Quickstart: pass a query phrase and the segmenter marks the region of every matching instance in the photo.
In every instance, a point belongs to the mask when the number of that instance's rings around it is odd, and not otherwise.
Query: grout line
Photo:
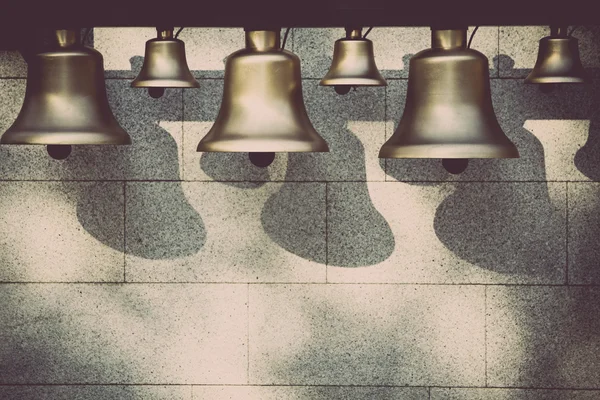
[[[328,257],[329,251],[328,228],[329,201],[329,185],[326,181],[325,186],[325,254],[325,273],[326,271],[325,278],[325,283],[328,283],[328,277],[329,261]]]
[[[126,182],[181,182],[204,183],[219,183],[223,184],[234,183],[366,183],[405,183],[412,184],[429,183],[478,184],[501,183],[510,184],[533,183],[600,183],[600,181],[580,180],[482,180],[463,180],[459,181],[451,180],[386,180],[198,180],[192,179],[188,180],[178,179],[129,179],[125,180],[121,179],[0,179],[0,183],[19,183],[23,182],[46,183],[58,183],[99,182],[107,182],[111,183]]]
[[[165,386],[186,387],[192,387],[197,386],[202,387],[206,386],[229,387],[303,387],[311,388],[313,387],[332,388],[420,388],[429,390],[434,389],[491,389],[514,390],[538,390],[569,391],[600,392],[600,389],[587,387],[547,387],[525,386],[495,386],[491,387],[473,386],[444,386],[434,385],[430,386],[394,385],[389,384],[373,385],[359,385],[315,384],[258,384],[254,385],[238,384],[206,383],[199,384],[179,383],[0,383],[0,387],[29,387],[27,386],[42,387],[71,386],[79,387],[84,386],[120,386],[133,387],[138,386],[161,387]]]
[[[486,388],[488,385],[488,370],[487,341],[487,316],[488,312],[487,303],[487,285],[484,289],[484,383]]]
[[[428,387],[428,399],[431,400],[431,387]]]
[[[383,143],[385,143],[387,139],[387,125],[389,120],[388,113],[388,88],[387,84],[384,88],[385,92],[384,93],[384,138]],[[388,176],[388,159],[384,157],[384,181],[389,181]]]
[[[565,213],[566,235],[565,264],[565,284],[569,286],[569,182],[566,182],[565,186],[566,188],[566,208]]]
[[[470,282],[460,283],[434,283],[412,282],[398,282],[394,283],[386,282],[327,282],[309,281],[287,282],[283,281],[279,282],[257,282],[235,281],[129,281],[125,282],[121,281],[108,281],[104,282],[98,281],[2,281],[0,286],[5,285],[71,285],[75,284],[84,285],[176,285],[335,285],[358,286],[380,286],[384,285],[389,286],[437,286],[441,287],[464,286],[503,287],[564,287],[565,283],[550,283],[546,284],[542,283],[537,284],[527,283],[474,283]],[[569,286],[581,288],[600,288],[600,284],[570,284]]]
[[[190,385],[190,400],[194,400],[194,389],[193,385]]]
[[[249,325],[250,321],[250,284],[246,284],[247,290],[247,344],[246,342],[247,348],[247,365],[246,384],[250,384],[249,380],[250,358],[250,329]]]
[[[182,110],[181,117],[181,177],[184,182],[186,177],[185,168],[185,133],[184,129],[185,111],[184,90],[182,88],[181,93],[181,112]]]
[[[127,245],[126,239],[127,237],[127,232],[126,225],[127,221],[126,216],[127,186],[127,182],[123,180],[123,282],[126,283],[126,277]]]

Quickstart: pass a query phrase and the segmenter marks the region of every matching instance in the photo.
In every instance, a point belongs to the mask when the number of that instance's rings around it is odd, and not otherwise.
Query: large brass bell
[[[466,40],[466,29],[432,29],[432,48],[420,52],[411,58],[409,68],[409,76],[404,113],[395,132],[380,150],[379,158],[431,158],[454,159],[487,158],[510,158],[519,156],[517,149],[505,135],[498,123],[492,106],[487,57],[479,52],[468,48]]]
[[[328,72],[320,82],[321,86],[334,86],[335,90],[340,94],[347,94],[351,87],[362,86],[387,86],[386,80],[381,75],[376,65],[375,61],[372,41],[362,37],[362,29],[346,28],[346,37],[335,42],[332,64]]]
[[[247,30],[245,33],[246,47],[230,55],[226,60],[223,97],[219,113],[213,126],[199,144],[197,150],[207,152],[328,152],[327,144],[314,129],[309,119],[303,102],[301,82],[300,61],[296,55],[280,48],[280,37],[279,30]]]
[[[173,36],[173,28],[157,28],[157,38],[146,41],[144,62],[140,72],[136,78],[131,84],[132,87],[141,88],[148,88],[150,95],[155,98],[163,95],[165,88],[198,88],[199,84],[190,71],[186,59],[184,42],[178,39]]]
[[[95,50],[81,45],[79,30],[55,30],[56,42],[52,49],[32,55],[28,62],[27,86],[23,106],[13,125],[4,133],[0,140],[2,144],[85,145],[130,144],[131,140],[129,136],[120,126],[113,115],[109,106],[105,87],[103,61],[101,54]]]
[[[543,38],[539,42],[539,48],[537,60],[533,69],[526,79],[525,83],[537,83],[541,84],[556,83],[583,83],[588,79],[580,58],[577,39],[568,35],[566,26],[551,26],[551,35]]]

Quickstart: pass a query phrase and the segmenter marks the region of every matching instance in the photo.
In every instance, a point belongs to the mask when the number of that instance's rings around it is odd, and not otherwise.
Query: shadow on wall
[[[422,180],[426,184],[453,179],[457,182],[480,181],[533,181],[537,183],[486,183],[466,185],[457,184],[455,192],[446,198],[438,207],[434,223],[437,236],[447,247],[461,258],[487,269],[502,273],[519,273],[535,274],[543,277],[548,274],[560,280],[560,270],[565,266],[564,235],[565,214],[563,189],[550,194],[546,180],[546,162],[543,143],[524,127],[526,120],[590,119],[590,105],[596,108],[600,107],[596,97],[591,100],[592,88],[575,85],[558,86],[551,93],[544,93],[533,85],[525,85],[522,80],[492,80],[492,92],[495,111],[503,130],[520,150],[521,159],[508,159],[472,160],[465,173],[455,176],[445,174],[438,160],[387,160],[388,174],[398,180],[410,183]],[[513,66],[514,62],[507,56],[501,55],[497,64]],[[588,171],[600,171],[600,164],[587,163]],[[592,116],[592,132],[597,124]]]
[[[108,179],[180,181],[179,170],[179,149],[174,137],[181,136],[182,90],[168,89],[160,100],[151,98],[145,90],[130,88],[130,80],[107,80],[107,90],[113,113],[121,125],[131,135],[133,144],[129,146],[107,146],[99,152],[97,146],[82,146],[74,151],[87,165],[102,166],[110,170]],[[205,226],[199,214],[187,201],[180,182],[175,182],[168,191],[153,190],[149,187],[144,191],[144,184],[126,183],[125,190],[127,216],[125,225],[127,241],[126,247],[111,234],[103,220],[106,216],[99,215],[95,199],[99,197],[94,187],[84,196],[78,207],[78,218],[84,229],[103,243],[117,250],[146,259],[171,259],[188,256],[199,252],[206,240]],[[132,69],[140,68],[143,57],[132,57]],[[173,124],[173,135],[159,125],[164,121],[168,125]],[[63,162],[68,166],[73,161],[71,157]],[[104,159],[112,153],[111,159]],[[118,164],[112,164],[116,159]]]

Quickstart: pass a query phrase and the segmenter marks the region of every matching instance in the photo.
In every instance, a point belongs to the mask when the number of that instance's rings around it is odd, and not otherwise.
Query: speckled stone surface
[[[128,83],[135,78],[141,69],[143,62],[146,41],[151,39],[156,38],[156,28],[121,28],[109,27],[107,28],[94,28],[93,33],[93,47],[103,55],[105,72],[105,77],[110,78],[128,78]]]
[[[74,146],[71,154],[66,160],[54,160],[46,153],[46,146],[6,145],[0,146],[0,178],[11,180],[19,179],[50,180],[86,180],[153,179],[180,180],[180,164],[182,148],[182,105],[181,90],[167,90],[164,97],[157,100],[150,97],[146,91],[130,88],[127,82],[120,80],[107,80],[107,93],[113,113],[123,128],[128,132],[132,139],[132,145],[118,146],[97,146],[88,145]],[[24,80],[0,80],[0,87],[9,93],[0,100],[0,108],[5,110],[0,117],[0,131],[4,132],[12,124],[20,109],[25,91]]]
[[[543,390],[521,389],[501,389],[493,388],[489,389],[477,388],[432,388],[430,400],[594,400],[600,398],[600,391],[582,390],[559,390],[553,389]]]
[[[558,87],[550,93],[543,93],[536,86],[523,84],[520,80],[492,80],[491,85],[493,103],[496,116],[504,132],[518,148],[520,155],[519,159],[471,159],[467,168],[461,175],[452,175],[444,169],[439,159],[393,159],[381,160],[380,164],[387,167],[387,180],[417,181],[552,181],[600,179],[600,168],[596,161],[600,151],[599,117],[600,99],[598,95],[599,85]],[[403,113],[406,92],[406,82],[392,82],[387,89],[387,137],[392,135]]]
[[[16,400],[39,400],[43,399],[62,400],[118,399],[123,400],[192,400],[192,388],[189,386],[138,386],[134,385],[120,386],[85,385],[69,386],[58,386],[0,386],[0,396],[5,399]]]
[[[127,188],[127,281],[259,282],[325,282],[325,185],[316,183],[269,183],[250,189],[213,182],[195,183],[128,183]]]
[[[4,360],[0,380],[2,384],[49,383],[63,384],[86,383],[202,384],[209,382],[219,384],[238,384],[246,382],[247,366],[247,287],[238,285],[98,285],[30,284],[4,286],[0,292],[0,333],[4,339],[0,345],[0,359]]]
[[[379,70],[385,78],[408,78],[409,60],[414,54],[431,47],[430,28],[419,27],[387,28],[375,27],[367,37],[373,41],[375,60]],[[294,52],[302,59],[302,69],[303,77],[317,79],[323,78],[331,66],[335,41],[345,37],[345,30],[341,28],[295,28],[294,33]],[[493,76],[498,76],[493,61],[498,54],[498,27],[482,27],[477,32],[473,41],[472,48],[482,52],[488,57]],[[367,32],[364,28],[363,34]]]
[[[330,153],[277,153],[274,163],[267,168],[254,167],[249,161],[246,153],[196,153],[198,143],[210,129],[218,113],[222,94],[222,83],[213,81],[203,81],[200,91],[187,91],[184,95],[184,174],[186,180],[253,181],[323,181],[327,180],[342,181],[383,181],[385,177],[377,157],[378,151],[384,141],[385,129],[384,117],[385,103],[385,88],[361,88],[344,96],[339,96],[330,88],[319,87],[315,80],[303,80],[304,100],[309,117],[314,127],[329,144]]]
[[[0,51],[0,78],[25,78],[27,75],[27,64],[21,55],[18,51]]]
[[[472,183],[425,185],[402,183],[332,183],[328,185],[328,282],[423,283],[560,283],[565,282],[566,250],[566,193],[564,184],[524,183]]]
[[[252,285],[250,289],[250,342],[249,380],[250,384],[353,385],[454,385],[467,386],[484,384],[484,287],[449,286],[333,285]]]
[[[600,339],[597,334],[600,328],[600,290],[592,287],[489,287],[487,293],[487,380],[490,387],[519,387],[596,388],[600,385]]]
[[[600,244],[598,240],[600,236],[600,183],[569,183],[569,250],[569,281],[573,284],[600,284]]]
[[[500,77],[526,78],[535,65],[538,56],[539,40],[550,35],[550,28],[546,26],[510,26],[500,28]],[[600,77],[600,49],[597,44],[600,37],[600,26],[579,26],[573,34],[578,40],[580,57],[583,65],[590,76],[594,78]],[[571,26],[569,31],[575,27]]]
[[[193,74],[198,78],[223,78],[226,58],[232,53],[243,48],[245,44],[244,33],[243,29],[239,28],[185,28],[181,33],[179,37],[185,43],[188,65]]]
[[[0,245],[3,249],[1,258],[3,266],[0,270],[0,281],[42,281],[46,282],[109,281],[123,281],[123,183],[96,183],[2,182],[0,186],[0,205],[3,210],[0,219]]]
[[[428,400],[428,388],[351,387],[316,387],[294,386],[237,386],[233,387],[213,386],[194,386],[194,400],[208,399],[215,400],[350,400],[396,399],[409,400]]]

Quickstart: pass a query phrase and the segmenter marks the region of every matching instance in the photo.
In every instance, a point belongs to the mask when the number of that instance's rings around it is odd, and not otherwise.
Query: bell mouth
[[[570,76],[531,76],[531,74],[526,78],[525,83],[532,84],[581,84],[586,83],[586,79],[584,77]]]
[[[329,152],[328,144],[323,141],[304,141],[282,140],[267,139],[263,140],[251,139],[232,139],[228,140],[201,141],[196,149],[199,152],[275,152]]]
[[[112,132],[73,131],[66,132],[64,131],[57,132],[45,131],[32,131],[20,130],[12,133],[9,129],[0,139],[0,144],[31,145],[127,145],[131,144],[131,137],[124,131],[120,132],[116,131]]]

